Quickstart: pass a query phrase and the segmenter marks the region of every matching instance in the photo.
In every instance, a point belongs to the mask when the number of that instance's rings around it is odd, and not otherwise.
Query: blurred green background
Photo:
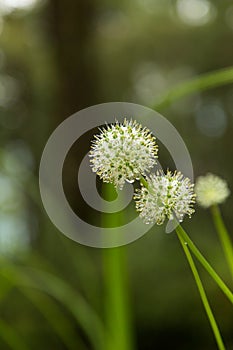
[[[38,171],[41,154],[50,133],[70,114],[94,104],[113,101],[127,101],[157,108],[178,130],[190,151],[196,176],[210,171],[225,178],[233,189],[232,139],[233,123],[233,84],[226,84],[203,91],[197,88],[195,92],[173,102],[166,98],[168,91],[203,74],[233,65],[233,3],[229,0],[66,0],[0,0],[0,231],[0,349],[56,349],[93,349],[97,338],[98,329],[104,318],[103,304],[104,294],[102,250],[82,246],[70,240],[57,231],[47,216],[40,199],[38,184]],[[215,349],[214,339],[194,282],[176,236],[165,234],[164,227],[154,227],[149,233],[127,247],[131,306],[135,339],[138,349]],[[231,280],[209,212],[198,208],[192,220],[185,219],[184,225],[193,239],[230,286]],[[232,306],[204,271],[199,269],[228,349],[233,348],[233,319]],[[228,229],[233,232],[232,197],[221,207]],[[170,164],[165,151],[161,150],[165,167]],[[69,181],[69,169],[65,181]]]

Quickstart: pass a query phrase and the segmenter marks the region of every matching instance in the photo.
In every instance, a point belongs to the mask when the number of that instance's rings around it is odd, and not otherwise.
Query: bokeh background
[[[229,0],[49,0],[0,0],[0,214],[0,349],[93,349],[90,338],[95,335],[96,329],[88,319],[88,309],[104,318],[103,306],[104,294],[102,250],[82,246],[70,240],[57,231],[49,220],[41,203],[38,185],[38,171],[41,154],[49,135],[63,120],[76,111],[94,104],[113,101],[124,101],[142,104],[149,107],[158,106],[158,110],[173,123],[185,141],[192,157],[195,177],[209,171],[224,177],[233,189],[232,139],[233,121],[233,84],[227,84],[202,91],[196,91],[170,103],[159,104],[170,90],[205,73],[232,66],[233,60],[233,3]],[[148,234],[127,247],[131,307],[136,348],[144,350],[155,349],[215,349],[215,342],[190,271],[176,236],[165,234],[164,227],[154,227]],[[192,220],[185,219],[184,226],[201,249],[230,286],[231,280],[209,212],[198,208]],[[233,318],[232,307],[220,290],[209,278],[204,271],[199,269],[228,349],[233,348]],[[233,225],[232,206],[233,202],[232,196],[222,207],[223,216],[231,233]],[[79,321],[80,311],[87,320],[88,333]],[[165,167],[171,164],[165,150],[161,150]],[[66,182],[69,186],[70,167],[66,172]],[[83,145],[89,147],[84,138]]]

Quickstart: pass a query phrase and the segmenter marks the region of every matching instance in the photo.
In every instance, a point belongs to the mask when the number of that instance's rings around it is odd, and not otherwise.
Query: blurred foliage
[[[136,0],[132,1],[80,0],[0,0],[0,236],[0,315],[0,349],[103,349],[103,340],[105,336],[103,302],[105,295],[102,279],[103,273],[101,250],[81,246],[65,237],[50,223],[41,203],[38,186],[38,170],[41,153],[50,134],[59,123],[72,113],[92,104],[111,101],[128,101],[158,108],[172,122],[184,139],[192,157],[195,176],[210,171],[224,177],[233,189],[232,139],[233,119],[233,102],[232,69],[224,70],[233,64],[233,6],[231,0]],[[215,344],[193,280],[175,235],[165,235],[163,227],[154,227],[147,235],[128,246],[131,294],[138,349],[203,349],[213,349]],[[186,220],[184,225],[194,240],[230,286],[231,281],[209,213],[198,208],[191,222]],[[204,271],[200,270],[217,319],[228,347],[233,347],[233,315],[229,303]],[[227,227],[233,227],[232,196],[222,208]],[[164,167],[173,165],[165,150],[160,149]],[[212,75],[212,71],[218,71],[217,75]]]

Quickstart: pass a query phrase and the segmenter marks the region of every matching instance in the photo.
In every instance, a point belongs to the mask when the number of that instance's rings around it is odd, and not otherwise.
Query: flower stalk
[[[129,281],[127,257],[127,247],[123,246],[122,247],[110,248],[106,248],[102,250],[103,272],[105,295],[104,301],[106,324],[108,334],[105,347],[106,350],[134,350],[134,344],[132,328],[132,321],[130,309],[129,285]],[[110,224],[116,227],[119,226],[119,219],[116,215],[112,214],[111,219],[105,219],[104,224]],[[111,200],[112,196],[115,191],[111,185],[106,185],[104,190],[106,199]]]
[[[204,307],[208,318],[215,337],[216,342],[219,350],[225,350],[225,348],[219,329],[215,319],[209,303],[207,298],[206,293],[201,280],[197,269],[194,262],[191,254],[188,247],[181,234],[179,230],[177,230],[177,235],[181,244],[194,277],[200,296]]]
[[[133,342],[129,301],[129,287],[128,282],[127,259],[127,247],[116,247],[118,248],[104,249],[103,252],[104,278],[105,282],[105,307],[107,328],[110,336],[110,343],[106,344],[106,350],[133,350]]]
[[[205,269],[217,284],[223,292],[231,302],[233,305],[233,294],[220,277],[215,271],[209,263],[204,257],[190,238],[183,228],[182,228],[180,224],[176,229],[177,234],[181,237],[188,246],[189,248]]]
[[[225,225],[219,208],[217,205],[213,205],[211,208],[212,215],[215,226],[218,233],[221,244],[227,261],[232,278],[233,278],[233,248],[231,239]]]

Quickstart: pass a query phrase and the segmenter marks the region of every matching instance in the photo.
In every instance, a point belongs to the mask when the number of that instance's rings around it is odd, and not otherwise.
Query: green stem
[[[129,278],[127,268],[127,247],[120,247],[107,249],[103,249],[103,265],[105,288],[106,295],[105,300],[106,317],[107,327],[110,336],[106,342],[106,350],[131,350],[134,348],[133,343],[131,315],[130,314],[129,289],[128,280]],[[104,223],[116,227],[120,226],[119,220],[122,218],[112,213],[111,216],[106,218]],[[106,199],[111,200],[112,196],[115,191],[111,185],[107,185],[105,191]]]
[[[204,307],[211,326],[218,346],[219,350],[225,350],[225,347],[219,330],[212,311],[205,292],[203,285],[196,267],[191,255],[191,254],[186,243],[182,237],[179,230],[177,230],[177,234],[182,246],[187,259],[193,274],[202,302]]]
[[[220,211],[218,206],[216,205],[215,205],[211,207],[211,210],[213,218],[214,223],[219,236],[219,237],[226,259],[228,263],[229,269],[233,279],[233,248],[231,240],[229,234],[223,221],[223,219]]]
[[[187,244],[189,248],[202,265],[210,275],[215,281],[229,300],[233,303],[233,294],[223,281],[211,266],[201,253],[196,246],[189,237],[183,228],[179,225],[176,229],[177,235],[178,233]]]
[[[140,178],[140,182],[144,187],[148,189],[148,183],[142,175]]]
[[[27,292],[27,288],[32,288],[37,289],[50,295],[71,312],[78,323],[86,334],[93,349],[98,350],[104,349],[105,341],[107,337],[105,329],[101,319],[80,294],[75,290],[65,281],[51,273],[31,268],[20,267],[0,259],[0,267],[1,265],[0,273],[5,279],[18,288],[28,297],[29,292]],[[36,305],[39,309],[40,304]]]
[[[8,346],[7,349],[16,350],[28,350],[30,349],[18,333],[15,328],[15,325],[13,326],[8,325],[3,319],[0,319],[0,336],[5,342]],[[3,345],[2,344],[3,347],[2,348],[5,346]]]
[[[176,230],[180,235],[185,242],[189,245],[189,248],[206,270],[215,281],[230,301],[233,303],[233,294],[220,277],[215,271],[205,258],[201,253],[196,246],[189,237],[183,228],[179,225],[178,225],[176,229]],[[139,179],[143,185],[147,188],[148,188],[148,184],[146,180],[143,178]]]
[[[108,343],[107,350],[129,350],[133,349],[132,340],[131,319],[129,310],[128,279],[126,265],[126,247],[118,247],[120,248],[104,249],[103,255],[105,278],[106,300],[106,314],[108,329],[110,333],[111,344]]]
[[[233,67],[228,67],[219,70],[204,74],[196,78],[183,83],[181,83],[173,88],[162,96],[161,96],[159,100],[153,107],[156,110],[161,110],[169,106],[174,102],[178,100],[183,97],[188,96],[196,92],[204,91],[209,89],[228,84],[233,83]]]

